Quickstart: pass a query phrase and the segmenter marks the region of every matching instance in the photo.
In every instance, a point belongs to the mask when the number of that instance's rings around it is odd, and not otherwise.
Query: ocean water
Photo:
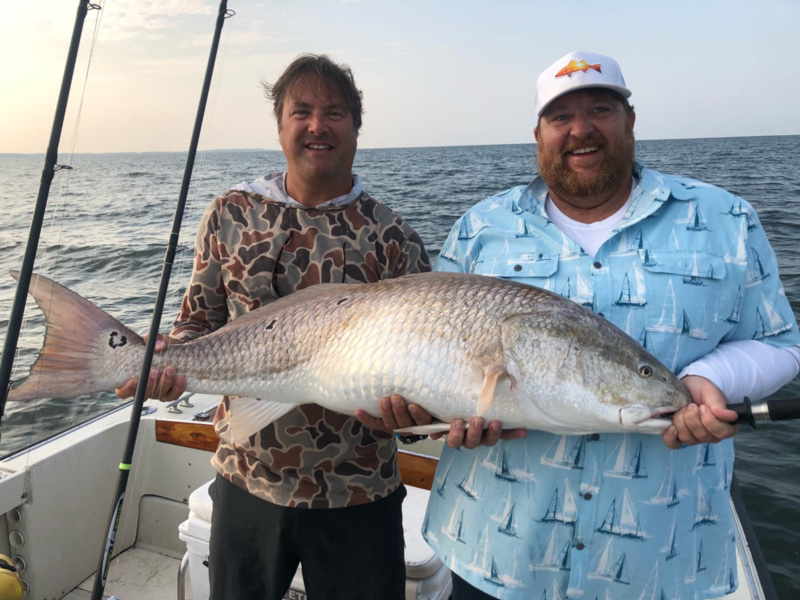
[[[90,299],[137,332],[148,329],[185,160],[181,153],[149,153],[61,156],[59,162],[73,167],[59,171],[54,181],[35,268]],[[530,181],[535,172],[535,145],[515,145],[359,150],[354,167],[370,193],[403,215],[422,237],[434,258],[455,219],[476,202],[503,189]],[[797,168],[800,136],[645,141],[637,142],[637,159],[655,170],[694,177],[721,186],[749,200],[756,208],[779,259],[782,280],[796,315],[800,313],[800,174]],[[737,473],[750,514],[781,598],[800,598],[800,436],[800,421],[762,425],[755,431],[743,429],[736,439]],[[191,269],[191,249],[197,224],[207,203],[233,184],[284,168],[283,154],[273,151],[208,152],[198,155],[180,240],[181,248],[173,273],[162,328],[169,328]],[[15,284],[7,272],[20,267],[43,163],[42,155],[0,155],[0,336],[5,337]],[[111,393],[71,400],[48,400],[8,406],[0,428],[0,457],[100,414],[120,402]],[[40,346],[43,333],[39,311],[29,302],[13,378],[24,377]],[[776,397],[800,397],[800,378],[777,393]]]

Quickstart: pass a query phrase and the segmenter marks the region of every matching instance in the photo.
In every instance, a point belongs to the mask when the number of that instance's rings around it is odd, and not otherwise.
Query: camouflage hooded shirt
[[[185,341],[208,333],[245,313],[298,290],[319,283],[354,283],[367,282],[430,270],[430,262],[419,236],[395,213],[363,192],[357,175],[350,193],[313,208],[305,207],[285,194],[285,173],[275,173],[235,188],[215,199],[204,214],[196,237],[194,270],[171,335]],[[221,440],[211,464],[229,481],[254,495],[278,505],[309,508],[334,508],[363,504],[390,495],[400,484],[393,436],[364,427],[355,417],[336,413],[311,403],[295,408],[240,444]],[[225,397],[214,415],[217,434],[225,432],[236,401]]]

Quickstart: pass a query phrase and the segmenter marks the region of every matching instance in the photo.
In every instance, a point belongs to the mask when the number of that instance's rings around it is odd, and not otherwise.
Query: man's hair
[[[613,90],[606,89],[605,91],[610,93],[623,107],[627,115],[633,114],[634,108],[632,104],[630,104],[629,100],[617,92]]]
[[[272,101],[274,113],[280,130],[282,113],[287,94],[292,91],[295,85],[302,80],[307,84],[316,84],[319,90],[330,94],[337,89],[341,94],[347,108],[351,113],[356,134],[358,133],[362,124],[362,93],[357,87],[351,69],[345,64],[338,65],[326,55],[302,54],[291,63],[275,83],[271,84],[262,79],[261,85],[268,100]]]

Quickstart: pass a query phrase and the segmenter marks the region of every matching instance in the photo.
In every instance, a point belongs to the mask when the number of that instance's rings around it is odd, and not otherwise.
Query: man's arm
[[[800,372],[800,346],[778,347],[770,345],[758,340],[745,340],[723,343],[707,355],[685,367],[678,375],[682,378],[688,375],[699,375],[713,382],[722,392],[730,403],[742,403],[745,396],[754,401],[762,399],[775,392],[795,378]]]
[[[796,346],[785,348],[775,347],[757,340],[747,340],[721,344],[712,352],[684,368],[679,375],[693,397],[694,403],[678,412],[673,419],[673,424],[663,434],[664,443],[673,450],[685,444],[713,443],[734,435],[738,428],[730,424],[736,417],[736,413],[726,408],[731,399],[734,403],[742,402],[745,396],[753,400],[758,400],[776,391],[792,380],[800,371],[800,347]]]
[[[392,228],[394,236],[387,235],[385,231],[381,239],[390,239],[384,246],[384,254],[387,258],[387,271],[392,278],[410,274],[429,272],[431,268],[431,263],[421,238],[408,224],[397,216]]]
[[[741,402],[745,396],[755,400],[770,394],[792,380],[800,370],[800,352],[796,322],[779,278],[777,259],[755,211],[747,203],[755,224],[746,241],[748,262],[752,262],[754,256],[758,256],[763,268],[774,276],[745,286],[740,309],[741,318],[735,327],[713,351],[684,368],[679,374],[692,395],[694,403],[676,413],[672,425],[664,432],[664,443],[672,449],[681,445],[718,441],[734,434],[738,429],[730,424],[735,419],[734,412],[727,409],[728,401]],[[762,330],[760,334],[756,317],[764,308],[765,303],[789,325],[780,341]],[[748,273],[757,269],[752,265],[748,265]],[[754,332],[764,338],[753,339]]]

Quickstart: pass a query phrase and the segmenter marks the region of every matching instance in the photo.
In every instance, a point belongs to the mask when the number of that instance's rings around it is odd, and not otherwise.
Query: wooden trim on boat
[[[211,452],[215,451],[219,440],[211,423],[177,421],[155,420],[156,441]],[[438,460],[437,458],[408,452],[401,449],[398,452],[398,466],[402,479],[405,484],[429,490],[431,489]]]
[[[438,462],[438,458],[411,453],[402,449],[398,449],[398,467],[404,484],[409,485],[428,490],[432,488],[435,473]]]
[[[212,452],[216,450],[219,440],[211,423],[156,420],[155,426],[156,440],[159,442]]]

